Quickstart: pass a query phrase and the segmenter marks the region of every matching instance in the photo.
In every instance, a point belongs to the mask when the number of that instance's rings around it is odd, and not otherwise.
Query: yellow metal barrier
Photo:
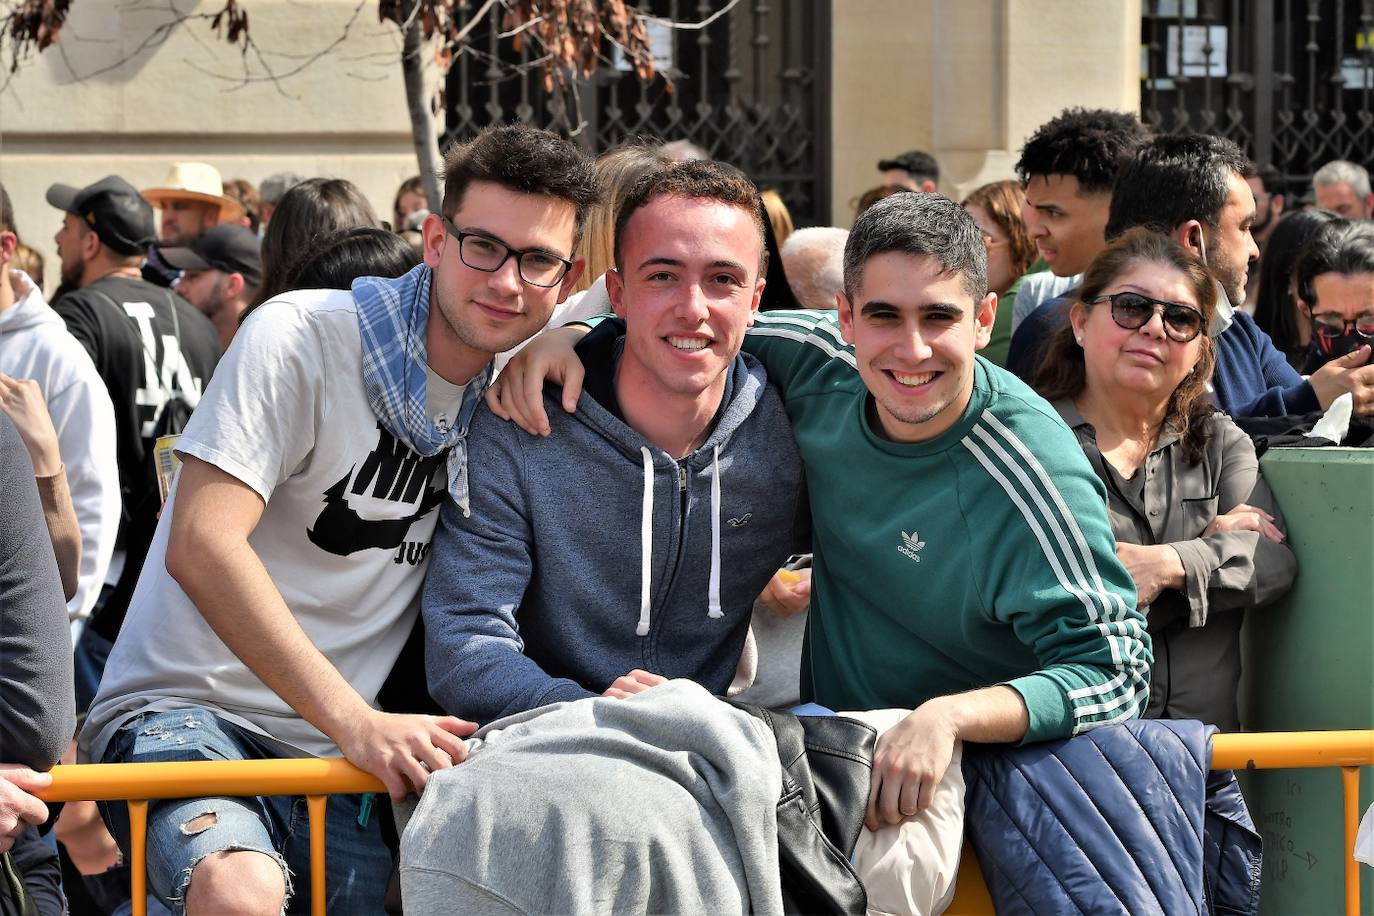
[[[132,899],[134,916],[146,916],[146,829],[148,800],[221,796],[306,796],[310,825],[312,916],[325,915],[325,810],[328,794],[385,793],[383,783],[341,758],[163,763],[97,764],[53,767],[53,784],[39,796],[46,801],[128,800],[131,844]]]
[[[1212,769],[1277,769],[1338,767],[1342,770],[1345,859],[1345,896],[1347,916],[1360,916],[1359,864],[1353,858],[1359,815],[1359,767],[1374,765],[1374,730],[1354,731],[1294,732],[1218,734],[1212,740]],[[992,905],[971,850],[966,846],[954,899],[945,916],[982,916],[993,913]]]
[[[325,852],[324,813],[328,795],[386,791],[379,780],[341,759],[272,760],[80,765],[54,767],[52,785],[39,795],[46,801],[129,800],[134,916],[146,916],[146,873],[145,850],[147,805],[149,800],[211,796],[306,795],[310,819],[312,915],[323,916],[325,909]],[[1374,765],[1374,730],[1357,731],[1225,734],[1213,737],[1212,769],[1265,769],[1341,767],[1344,794],[1346,916],[1360,916],[1359,865],[1353,857],[1359,814],[1359,767]],[[981,916],[993,911],[975,859],[967,851],[948,916]]]

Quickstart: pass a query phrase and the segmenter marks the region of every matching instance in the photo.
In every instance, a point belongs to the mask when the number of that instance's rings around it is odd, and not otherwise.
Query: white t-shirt
[[[214,465],[253,488],[265,502],[264,513],[249,540],[304,632],[364,699],[372,704],[413,625],[446,478],[445,457],[421,458],[383,429],[368,403],[362,380],[360,335],[354,300],[349,292],[312,290],[288,293],[262,306],[239,330],[178,443],[178,450]],[[281,743],[283,753],[338,756],[337,746],[258,679],[215,634],[165,568],[165,553],[176,497],[175,485],[164,509],[144,569],[82,734],[83,753],[96,760],[118,726],[134,713],[198,706]],[[457,418],[465,388],[448,384],[432,373],[427,410]]]

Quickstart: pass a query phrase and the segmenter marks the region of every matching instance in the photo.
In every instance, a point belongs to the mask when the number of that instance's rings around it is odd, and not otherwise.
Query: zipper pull
[[[679,488],[680,492],[685,492],[687,488],[687,470],[682,464],[678,464],[678,469]]]

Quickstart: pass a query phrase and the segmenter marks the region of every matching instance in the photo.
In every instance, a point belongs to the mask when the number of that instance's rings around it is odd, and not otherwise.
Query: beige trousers
[[[864,827],[857,842],[854,858],[855,870],[867,888],[869,916],[934,916],[943,912],[953,898],[963,839],[965,785],[961,767],[961,743],[956,742],[950,765],[937,787],[931,807],[897,825],[884,827],[875,832]],[[910,710],[890,709],[840,714],[872,725],[880,736],[906,716]]]

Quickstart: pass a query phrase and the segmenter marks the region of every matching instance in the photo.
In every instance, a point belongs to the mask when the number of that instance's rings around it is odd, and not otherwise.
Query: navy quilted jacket
[[[1102,727],[1069,739],[1016,747],[966,745],[962,764],[967,785],[967,828],[999,916],[1010,914],[1258,914],[1262,846],[1232,773],[1209,771],[1211,727],[1189,720],[1135,720],[1119,726]]]

